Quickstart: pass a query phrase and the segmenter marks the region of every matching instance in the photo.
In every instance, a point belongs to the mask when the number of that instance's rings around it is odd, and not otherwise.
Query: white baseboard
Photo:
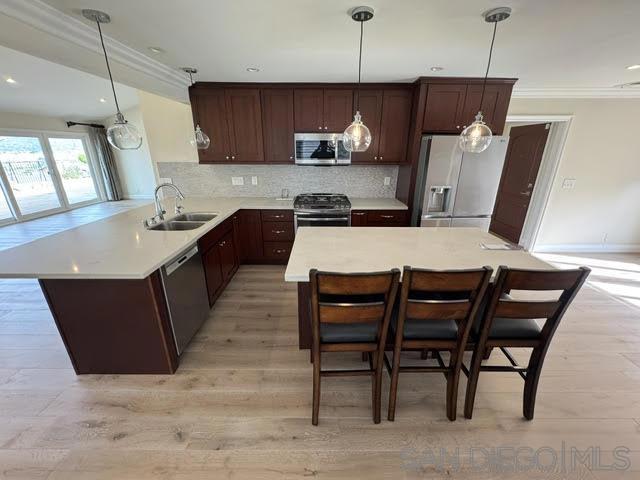
[[[533,250],[534,252],[541,253],[626,253],[640,253],[640,244],[548,244],[544,245],[536,245]]]

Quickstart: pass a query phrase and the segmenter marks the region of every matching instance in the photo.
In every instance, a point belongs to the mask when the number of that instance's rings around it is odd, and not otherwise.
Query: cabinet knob
[[[361,216],[365,215],[365,212],[352,212],[352,215]]]
[[[456,128],[459,129],[461,128],[460,125],[457,125]]]
[[[234,158],[235,160],[235,156],[231,156],[232,161]]]
[[[226,241],[223,241],[219,243],[219,246],[222,247],[226,244]]]
[[[289,159],[291,160],[295,157],[292,156],[290,156]]]
[[[328,127],[326,126],[325,125],[324,130],[328,130]]]
[[[321,130],[322,130],[322,126],[319,126],[318,129]]]
[[[380,155],[379,160],[383,160],[383,157],[381,156]]]
[[[273,252],[279,254],[286,253],[286,250],[284,249],[274,249]]]
[[[224,157],[228,160],[231,158],[228,156]]]
[[[395,217],[392,215],[381,215],[381,217],[387,219],[391,219]]]
[[[374,156],[374,160],[378,160],[378,157],[376,156]]]
[[[274,218],[284,218],[284,215],[274,215]]]
[[[285,230],[272,230],[272,233],[279,234],[285,233]]]

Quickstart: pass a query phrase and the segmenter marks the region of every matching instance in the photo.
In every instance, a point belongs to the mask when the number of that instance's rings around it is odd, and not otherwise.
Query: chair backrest
[[[310,271],[312,322],[312,328],[314,336],[319,335],[320,323],[338,323],[342,324],[355,323],[376,323],[378,328],[378,339],[385,337],[398,288],[400,272],[397,268],[389,271],[366,273],[347,273],[321,272],[314,269]]]
[[[496,275],[494,290],[483,321],[482,330],[489,331],[494,318],[523,319],[544,319],[545,323],[541,332],[542,339],[550,339],[555,331],[563,315],[590,273],[590,269],[586,267],[568,270],[535,270],[511,269],[505,266],[500,266]],[[509,295],[513,290],[528,292],[548,292],[553,298],[514,299]]]
[[[446,320],[455,320],[458,326],[458,343],[461,345],[466,342],[471,324],[481,303],[493,272],[492,268],[486,266],[480,269],[440,271],[413,268],[405,265],[403,273],[402,287],[397,332],[403,332],[405,319],[423,321]]]

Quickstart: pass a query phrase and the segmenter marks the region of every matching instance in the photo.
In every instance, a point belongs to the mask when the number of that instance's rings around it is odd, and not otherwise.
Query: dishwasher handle
[[[196,244],[191,249],[181,255],[175,260],[165,266],[166,275],[168,276],[172,274],[176,270],[182,266],[182,264],[198,253],[198,248]]]

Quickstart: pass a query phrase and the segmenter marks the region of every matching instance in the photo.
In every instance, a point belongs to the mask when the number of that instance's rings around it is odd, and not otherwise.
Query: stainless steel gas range
[[[319,193],[298,194],[294,200],[294,213],[295,229],[304,226],[349,226],[351,222],[351,204],[347,196],[343,194]]]

